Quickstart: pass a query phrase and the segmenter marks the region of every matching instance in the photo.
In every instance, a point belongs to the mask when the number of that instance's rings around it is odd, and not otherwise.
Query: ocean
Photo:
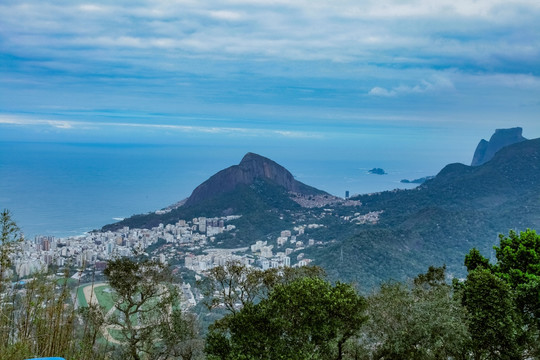
[[[243,155],[249,151],[268,157],[287,168],[300,181],[341,197],[348,191],[352,194],[367,193],[415,186],[400,183],[400,179],[413,179],[436,174],[449,162],[469,162],[477,140],[470,139],[466,148],[453,143],[450,135],[442,136],[443,141],[421,134],[397,132],[393,135],[379,133],[361,137],[347,137],[322,141],[321,139],[275,139],[271,141],[227,139],[212,137],[165,143],[94,142],[44,141],[0,141],[0,208],[8,209],[27,238],[42,235],[61,237],[78,235],[129,216],[157,210],[188,197],[195,187],[220,170],[239,163]],[[388,175],[369,175],[368,170],[375,167],[383,168]]]

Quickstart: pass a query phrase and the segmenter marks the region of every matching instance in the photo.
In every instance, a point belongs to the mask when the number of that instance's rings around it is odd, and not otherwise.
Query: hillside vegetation
[[[446,265],[449,271],[456,276],[463,276],[465,272],[461,260],[471,247],[476,247],[493,258],[492,247],[496,244],[499,234],[506,233],[509,229],[540,228],[540,139],[519,142],[500,150],[492,160],[479,167],[472,167],[461,164],[452,164],[445,167],[435,178],[412,190],[391,191],[358,197],[366,211],[384,210],[379,223],[373,226],[361,228],[351,237],[316,254],[317,262],[337,278],[350,280],[371,278],[375,281],[392,278],[399,279],[412,276],[431,264]]]
[[[534,230],[517,233],[511,231],[508,236],[500,236],[495,262],[488,261],[475,247],[462,259],[467,269],[467,276],[461,280],[449,277],[445,267],[432,267],[406,282],[386,282],[366,296],[361,295],[352,283],[328,281],[322,269],[315,267],[287,268],[262,270],[234,262],[211,269],[198,286],[206,296],[208,309],[225,315],[214,321],[205,334],[201,334],[196,317],[180,308],[174,279],[169,267],[144,257],[118,258],[109,261],[105,275],[112,292],[107,297],[110,310],[91,302],[79,304],[66,279],[60,283],[52,276],[41,273],[23,282],[5,275],[0,282],[0,352],[3,360],[17,360],[39,356],[62,356],[68,359],[129,359],[134,360],[175,359],[265,360],[292,359],[334,360],[417,359],[433,360],[444,359],[540,359],[540,237]],[[1,274],[9,274],[9,256],[19,241],[18,230],[7,212],[2,213],[2,235],[0,244]]]
[[[521,142],[502,148],[489,162],[475,167],[451,163],[432,179],[412,190],[397,190],[359,196],[353,199],[361,202],[362,206],[347,206],[338,203],[319,208],[305,208],[296,203],[287,189],[270,178],[254,177],[250,184],[240,184],[230,191],[217,193],[195,203],[178,207],[167,213],[159,215],[155,213],[134,216],[118,223],[106,226],[102,230],[111,230],[125,226],[146,228],[202,216],[209,217],[237,214],[243,217],[232,222],[238,229],[234,232],[219,236],[215,245],[227,248],[247,246],[258,240],[275,241],[280,231],[304,224],[317,223],[325,226],[305,234],[305,240],[311,238],[324,244],[304,251],[307,255],[326,270],[331,279],[353,281],[363,278],[362,287],[367,290],[389,279],[403,280],[416,274],[433,264],[446,266],[449,273],[459,277],[465,276],[465,269],[461,260],[471,247],[476,247],[493,259],[492,247],[500,234],[512,229],[540,228],[540,138]],[[342,219],[355,213],[367,213],[382,211],[378,222],[356,225]],[[254,167],[263,169],[263,165],[253,165],[259,158],[255,156],[249,159]],[[287,171],[272,161],[275,179],[277,169]]]

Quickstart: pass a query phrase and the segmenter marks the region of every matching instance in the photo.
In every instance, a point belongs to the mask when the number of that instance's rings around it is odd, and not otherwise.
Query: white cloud
[[[60,129],[70,129],[73,127],[73,123],[68,121],[48,121],[48,124],[53,127]]]
[[[163,130],[176,131],[184,133],[228,135],[252,137],[270,136],[277,136],[291,138],[323,138],[322,134],[315,132],[294,131],[284,130],[278,130],[267,128],[252,128],[230,127],[181,125],[152,123],[107,122],[94,122],[67,120],[61,120],[39,119],[17,115],[0,115],[0,125],[5,125],[51,127],[62,130],[75,130],[79,129],[86,130],[90,129],[95,130],[114,129],[118,131],[122,129],[130,129]]]
[[[450,79],[440,76],[436,77],[429,81],[423,80],[419,83],[412,86],[402,85],[396,86],[389,89],[377,86],[372,88],[368,93],[369,95],[376,96],[389,97],[408,94],[418,94],[448,90],[454,89],[454,85]]]
[[[15,115],[0,115],[0,124],[8,125],[29,126],[48,126],[60,129],[71,129],[78,125],[83,125],[80,123],[69,121],[50,120],[44,119],[37,119]]]
[[[242,13],[233,11],[221,10],[217,10],[219,11],[211,11],[209,12],[210,16],[216,19],[231,21],[238,21],[244,19],[245,17]]]
[[[375,87],[371,89],[368,94],[370,95],[379,96],[392,96],[396,95],[396,91],[394,90],[390,90],[390,91],[384,88],[380,87]]]
[[[501,87],[516,88],[528,90],[540,90],[540,77],[529,74],[483,74],[479,75],[474,75],[473,79],[476,83],[484,85],[490,87]]]
[[[111,9],[104,6],[96,4],[82,4],[78,6],[79,10],[83,11],[84,12],[95,12],[102,13],[107,12]]]
[[[462,0],[412,0],[408,1],[386,0],[323,2],[300,0],[294,2],[282,1],[193,1],[177,2],[166,1],[114,2],[112,6],[108,2],[90,1],[68,5],[58,0],[45,2],[31,0],[21,4],[16,2],[0,5],[0,20],[4,25],[0,31],[6,41],[8,52],[30,50],[35,54],[54,50],[59,59],[66,49],[77,52],[77,45],[118,47],[118,53],[112,52],[109,56],[125,59],[122,48],[144,49],[161,48],[173,54],[135,54],[145,57],[149,62],[164,55],[185,56],[191,53],[207,56],[228,56],[232,58],[249,56],[299,60],[360,61],[377,62],[380,57],[402,58],[418,64],[430,57],[449,62],[454,57],[465,56],[485,60],[498,53],[515,54],[516,58],[528,51],[538,57],[538,26],[535,25],[540,14],[539,1],[524,1],[480,0],[473,2]],[[515,39],[512,34],[525,34],[525,28],[531,35]],[[492,31],[498,32],[497,39],[490,36]],[[467,39],[461,38],[464,33]]]
[[[251,119],[283,116],[301,118],[298,122],[307,123],[312,117],[334,119],[338,112],[357,114],[359,109],[380,106],[380,98],[395,98],[406,95],[434,94],[441,97],[436,105],[473,99],[469,95],[481,94],[486,104],[494,102],[487,97],[511,89],[516,97],[523,87],[531,89],[529,97],[537,96],[540,56],[540,2],[536,0],[505,1],[501,0],[354,0],[324,1],[302,0],[174,0],[82,0],[24,0],[0,1],[0,50],[8,84],[0,85],[0,91],[7,94],[0,102],[4,111],[27,113],[40,110],[46,105],[70,105],[78,108],[131,109],[148,113],[164,112],[177,114],[216,115],[228,114]],[[176,127],[178,131],[243,132],[219,127]],[[296,87],[312,87],[315,91],[307,98],[289,89]],[[280,134],[280,136],[304,136],[298,132]],[[395,107],[403,103],[392,100]],[[70,124],[77,130],[81,124]],[[472,107],[479,102],[470,100]],[[414,106],[405,106],[411,112]]]
[[[325,137],[320,133],[310,132],[290,131],[276,130],[272,130],[269,132],[280,136],[291,138],[321,138]]]

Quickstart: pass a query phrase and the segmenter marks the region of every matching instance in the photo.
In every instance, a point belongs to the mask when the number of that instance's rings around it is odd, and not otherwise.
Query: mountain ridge
[[[250,158],[222,171],[247,171],[238,168],[243,163],[255,180],[248,184],[238,182],[233,189],[174,209],[162,215],[152,214],[136,216],[113,226],[147,227],[170,223],[199,216],[213,217],[228,214],[244,215],[232,223],[238,228],[234,234],[218,236],[213,246],[231,247],[244,246],[260,239],[274,243],[282,230],[292,229],[300,225],[317,224],[314,228],[305,227],[305,234],[299,235],[297,240],[306,242],[313,239],[318,245],[301,250],[306,257],[325,268],[331,278],[349,281],[361,279],[365,286],[372,286],[389,279],[401,280],[422,272],[430,265],[440,266],[446,264],[450,273],[456,276],[464,275],[463,257],[474,246],[484,253],[489,254],[500,233],[506,234],[511,229],[540,228],[540,168],[540,138],[512,144],[500,149],[490,161],[478,166],[470,166],[459,163],[448,164],[434,177],[414,189],[387,191],[353,197],[354,205],[345,206],[344,201],[314,208],[304,207],[294,201],[291,191],[278,183],[292,182],[290,172],[282,173],[279,182],[271,175],[283,167],[268,159],[255,158],[257,165],[249,164]],[[379,220],[372,222],[353,221],[356,217],[369,213],[379,213]],[[331,197],[323,192],[309,197]],[[206,181],[214,182],[217,177],[213,176]],[[267,176],[253,176],[265,173],[265,160]]]
[[[540,168],[540,138],[513,144],[501,149],[488,163],[475,167],[457,163],[447,165],[432,179],[412,190],[390,191],[354,197],[362,202],[364,211],[384,210],[379,222],[375,225],[358,229],[352,236],[312,254],[318,264],[324,267],[333,278],[352,280],[360,278],[371,284],[390,279],[402,280],[420,272],[430,265],[441,266],[446,264],[450,274],[460,277],[465,274],[463,259],[471,248],[476,247],[483,253],[490,254],[500,234],[507,234],[510,229],[520,231],[529,228],[540,228]]]

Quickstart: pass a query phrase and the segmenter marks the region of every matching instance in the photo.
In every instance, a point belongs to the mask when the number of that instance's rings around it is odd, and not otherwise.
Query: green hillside
[[[479,167],[471,167],[460,164],[449,164],[433,179],[415,189],[409,190],[384,192],[373,195],[365,195],[357,197],[363,204],[364,211],[384,210],[379,223],[375,226],[359,229],[355,235],[314,254],[317,263],[326,268],[333,278],[356,280],[372,285],[389,278],[400,280],[413,276],[430,265],[447,265],[449,272],[457,276],[464,275],[463,257],[472,247],[476,247],[486,254],[492,254],[492,248],[498,240],[498,233],[506,234],[511,229],[539,228],[540,221],[540,139],[518,143],[503,149],[489,162]]]
[[[521,142],[504,148],[490,161],[480,166],[472,167],[461,164],[449,164],[437,176],[414,189],[389,191],[356,197],[363,206],[328,205],[323,208],[303,208],[291,199],[288,190],[269,179],[257,178],[250,185],[240,184],[231,191],[223,192],[192,205],[179,207],[168,213],[159,215],[154,213],[135,216],[118,223],[106,226],[104,230],[115,229],[125,226],[136,228],[156,226],[160,223],[166,224],[201,216],[214,217],[234,214],[243,216],[231,222],[237,227],[235,231],[218,236],[217,246],[228,247],[248,246],[258,240],[275,241],[281,230],[290,229],[298,225],[314,223],[324,225],[315,229],[309,229],[299,240],[315,239],[319,245],[305,249],[306,256],[325,268],[331,278],[357,282],[365,288],[370,288],[387,279],[402,280],[422,272],[430,265],[441,266],[446,263],[449,274],[464,276],[463,257],[474,246],[489,256],[500,232],[504,234],[510,229],[540,228],[540,139]],[[359,225],[343,219],[356,213],[366,214],[373,211],[383,211],[378,222]]]
[[[103,227],[103,231],[116,229],[126,226],[133,228],[149,228],[157,226],[161,223],[165,224],[174,223],[181,219],[187,220],[197,217],[218,217],[228,215],[243,215],[243,217],[232,222],[238,229],[234,238],[229,239],[226,246],[240,246],[245,245],[260,237],[278,230],[288,227],[292,220],[289,214],[293,211],[301,211],[300,205],[290,199],[285,189],[267,180],[260,179],[249,185],[239,185],[234,191],[222,194],[192,206],[181,206],[168,213],[159,215],[154,213],[133,216],[120,222]]]

